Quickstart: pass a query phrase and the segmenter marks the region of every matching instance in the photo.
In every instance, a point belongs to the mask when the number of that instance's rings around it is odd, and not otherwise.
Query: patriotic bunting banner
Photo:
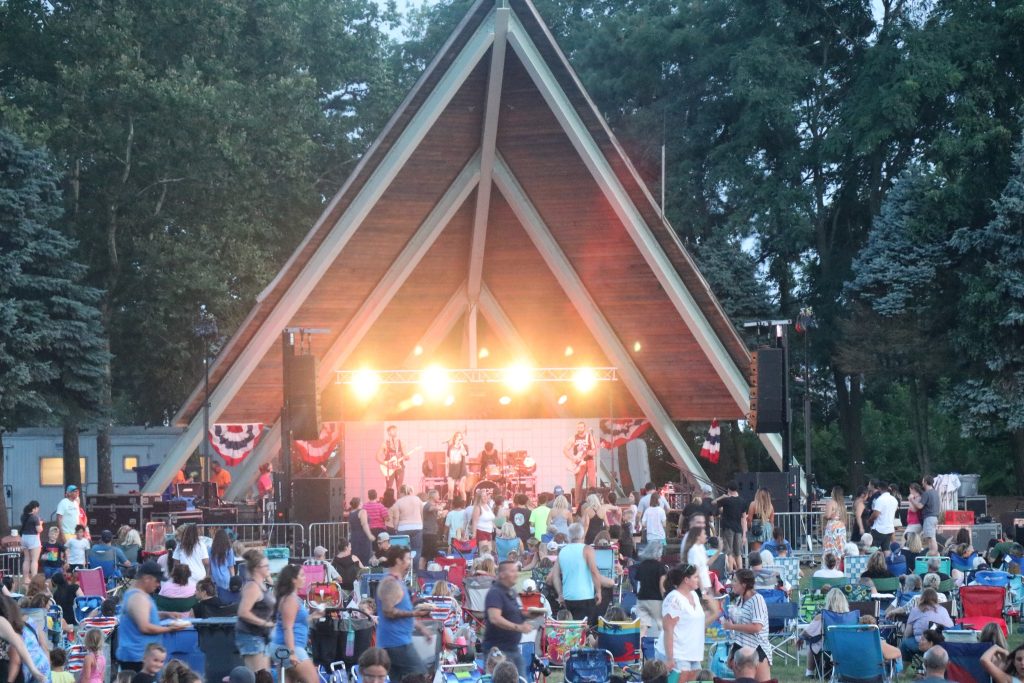
[[[609,418],[600,420],[600,447],[608,450],[616,448],[642,435],[650,426],[650,422],[643,418],[635,419],[630,418],[622,419],[614,419]]]
[[[310,441],[293,440],[293,446],[295,451],[304,462],[315,465],[324,463],[338,445],[343,435],[343,422],[323,422],[321,428],[319,439]]]
[[[233,467],[242,462],[252,451],[258,443],[264,428],[264,423],[247,423],[245,424],[216,424],[210,430],[209,439],[214,449],[223,459],[226,465]]]
[[[700,456],[714,464],[719,463],[720,451],[720,436],[721,432],[718,419],[716,417],[712,422],[700,452]]]

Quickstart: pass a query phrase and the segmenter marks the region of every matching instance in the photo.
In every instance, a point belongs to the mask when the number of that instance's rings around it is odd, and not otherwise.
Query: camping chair
[[[272,576],[276,576],[283,568],[289,564],[290,554],[290,549],[287,547],[268,547],[264,553],[270,567],[270,572]]]
[[[434,561],[438,564],[447,572],[447,580],[456,585],[462,585],[466,576],[467,562],[465,558],[459,557],[439,557]]]
[[[777,602],[767,602],[767,611],[769,622],[769,631],[768,636],[773,652],[795,662],[799,659],[795,649],[791,654],[783,649],[790,642],[795,643],[798,637],[798,628],[797,619],[799,611],[799,607],[797,603],[787,600]]]
[[[850,626],[859,625],[860,611],[853,611],[842,613],[823,609],[821,613],[822,627],[822,636],[823,640],[817,668],[819,678],[823,680],[826,666],[834,667],[833,642],[830,638],[830,633],[836,626]]]
[[[87,569],[81,568],[75,570],[79,586],[83,596],[92,596],[105,598],[107,593],[107,589],[104,572],[101,567]]]
[[[380,582],[387,575],[384,573],[368,573],[359,576],[359,594],[361,598],[368,598],[375,599],[377,588]]]
[[[464,584],[465,607],[469,611],[478,619],[482,619],[485,611],[485,602],[487,593],[496,579],[491,576],[470,576],[465,579]]]
[[[462,559],[465,563],[469,563],[474,560],[476,555],[477,545],[475,538],[469,540],[453,539],[451,544],[453,557]]]
[[[961,626],[981,631],[987,623],[999,623],[1004,635],[1008,633],[1007,625],[1003,617],[1006,592],[1005,588],[992,586],[963,586],[959,592],[961,603],[962,618],[956,623]]]
[[[604,577],[615,580],[616,578],[614,570],[615,558],[615,551],[611,548],[594,548],[595,561],[599,574]]]
[[[811,576],[810,587],[812,591],[819,591],[825,587],[841,587],[852,583],[848,577],[835,578],[818,577]]]
[[[818,612],[822,610],[824,605],[825,595],[819,592],[804,593],[800,596],[799,611],[799,620],[801,624],[808,624]]]
[[[309,589],[312,585],[326,583],[326,568],[324,564],[318,562],[313,564],[305,564],[301,565],[300,570],[304,577],[303,588],[297,592],[299,598],[303,600],[307,599]]]
[[[614,662],[612,654],[608,651],[597,648],[598,649],[577,649],[573,650],[565,663],[564,679],[565,683],[604,683],[610,680],[614,669]]]
[[[550,666],[558,668],[564,667],[572,651],[581,648],[585,641],[587,630],[587,624],[586,619],[578,621],[571,620],[563,621],[547,619],[542,630],[541,638],[542,646],[542,654],[547,657]]]
[[[891,577],[889,578],[884,578],[872,579],[876,593],[881,594],[894,594],[898,592],[901,586],[899,577]]]
[[[964,683],[987,683],[991,680],[980,661],[982,656],[991,645],[991,643],[963,643],[947,640],[943,646],[949,656],[949,660],[946,671],[946,678]]]
[[[870,556],[864,555],[846,556],[844,559],[844,573],[849,582],[853,582],[859,579],[861,575],[866,568]]]
[[[951,568],[959,571],[965,574],[974,570],[975,562],[979,556],[975,551],[971,556],[964,558],[954,553],[950,558]]]
[[[905,575],[907,572],[907,564],[905,556],[901,554],[891,554],[885,558],[887,568],[893,576],[898,577]]]
[[[922,576],[928,572],[928,566],[931,561],[939,561],[939,572],[943,574],[950,575],[952,567],[952,563],[950,557],[936,557],[918,556],[915,561],[914,573]]]
[[[408,548],[412,546],[411,545],[410,536],[406,534],[396,534],[390,536],[390,544],[393,546]]]
[[[830,647],[834,666],[832,680],[838,683],[852,682],[861,683],[883,683],[892,679],[882,654],[880,633],[876,625],[856,625],[839,625],[830,627],[826,633],[826,642]]]
[[[76,622],[80,624],[90,614],[101,607],[105,597],[92,595],[94,596],[76,596],[74,605],[75,617]]]
[[[1011,581],[1011,574],[1001,571],[983,570],[975,573],[974,578],[975,582],[979,585],[1008,588]]]
[[[972,629],[946,629],[942,632],[946,642],[963,643],[975,643],[979,642],[980,632]]]
[[[607,621],[602,617],[598,617],[597,634],[597,649],[610,652],[615,663],[621,667],[629,665],[637,666],[642,664],[643,658],[640,640],[640,620],[626,621]]]

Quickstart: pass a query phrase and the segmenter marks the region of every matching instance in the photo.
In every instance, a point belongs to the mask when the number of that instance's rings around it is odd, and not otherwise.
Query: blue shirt
[[[762,549],[771,553],[774,557],[778,557],[780,547],[773,538],[772,539],[762,544]],[[786,549],[787,556],[792,556],[792,548],[790,542],[784,539],[782,547]]]
[[[141,662],[146,648],[150,643],[162,643],[162,634],[143,634],[136,623],[126,612],[127,607],[135,593],[142,593],[141,589],[133,588],[124,595],[119,609],[118,636],[117,641],[116,656],[118,660],[129,662]],[[151,596],[145,595],[150,605],[149,622],[155,624],[159,624],[159,616],[156,604]]]
[[[308,638],[308,624],[309,614],[304,601],[295,596],[298,605],[298,609],[292,629],[294,640],[294,650],[305,650]],[[285,641],[283,633],[283,620],[279,609],[276,621],[276,626],[273,633],[273,643],[283,645]]]
[[[381,648],[398,647],[411,644],[414,625],[414,617],[389,618],[385,615],[380,598],[381,586],[378,586],[376,605],[378,618],[377,641],[376,645]],[[407,586],[390,575],[383,581],[395,581],[399,583],[403,593],[402,597],[396,606],[397,609],[411,612],[413,607]]]
[[[514,587],[507,588],[496,581],[489,590],[485,599],[485,609],[498,608],[505,619],[519,625],[525,621],[517,600],[517,595]],[[488,652],[491,647],[497,647],[503,651],[518,651],[519,645],[522,635],[515,631],[497,627],[490,622],[489,611],[486,620],[486,627],[483,642],[483,652]]]
[[[596,595],[592,572],[584,556],[585,545],[581,543],[575,543],[564,546],[559,553],[558,563],[563,585],[563,599],[572,601],[585,600],[594,600]]]
[[[230,570],[235,564],[235,557],[233,549],[229,548],[226,555],[224,564],[217,563],[211,555],[210,560],[210,565],[211,577],[217,587],[223,590],[228,590],[231,576]]]

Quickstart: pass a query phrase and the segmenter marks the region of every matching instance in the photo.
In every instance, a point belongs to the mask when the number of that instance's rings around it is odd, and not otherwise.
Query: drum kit
[[[533,498],[536,494],[536,461],[524,451],[507,451],[499,454],[499,464],[490,464],[484,469],[478,459],[475,463],[472,459],[467,461],[469,471],[465,480],[465,489],[475,494],[479,490],[489,490],[511,496],[522,492]]]

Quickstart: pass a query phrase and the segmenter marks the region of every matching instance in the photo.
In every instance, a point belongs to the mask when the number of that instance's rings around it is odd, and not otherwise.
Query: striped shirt
[[[768,615],[766,603],[763,597],[755,592],[752,597],[744,601],[739,602],[729,607],[729,618],[736,624],[748,624],[757,623],[761,625],[760,631],[754,634],[732,630],[732,642],[742,647],[761,648],[766,654],[770,665],[772,661],[772,650],[768,637]]]

